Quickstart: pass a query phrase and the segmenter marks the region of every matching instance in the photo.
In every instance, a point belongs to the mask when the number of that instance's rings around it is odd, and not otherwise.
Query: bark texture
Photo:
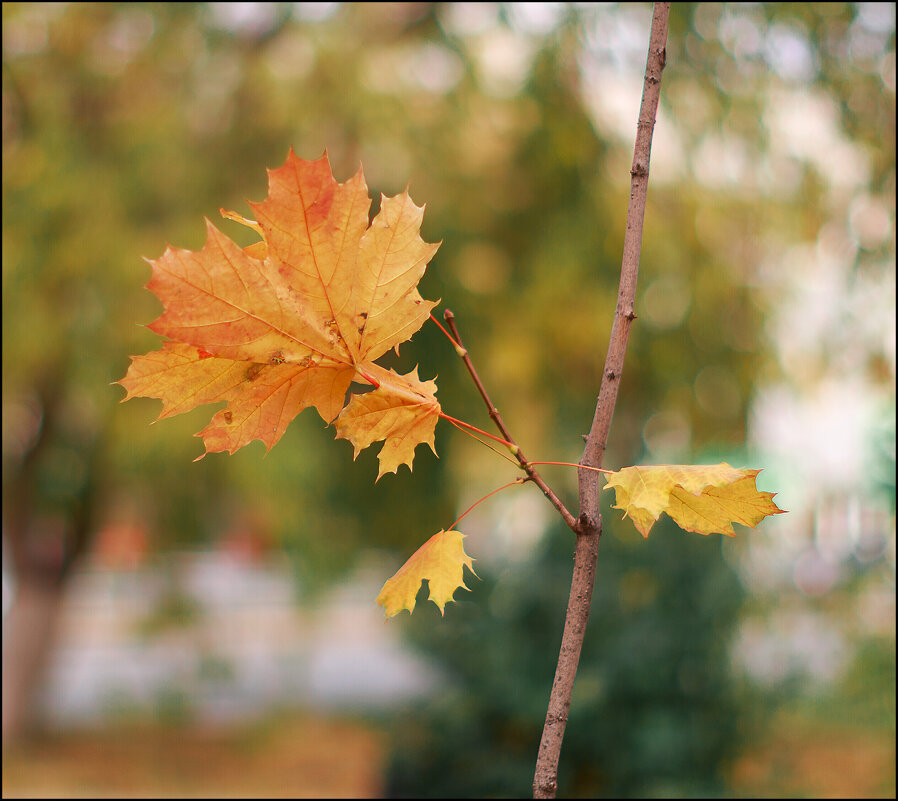
[[[655,3],[644,84],[631,172],[631,189],[624,244],[618,300],[594,417],[580,464],[586,467],[601,467],[615,407],[631,325],[636,316],[634,309],[648,181],[652,138],[660,94],[661,75],[666,62],[665,51],[670,3]],[[580,510],[572,582],[561,647],[538,754],[533,784],[533,798],[554,798],[557,791],[557,772],[573,687],[588,619],[595,578],[599,542],[601,531],[599,474],[595,470],[579,469]]]

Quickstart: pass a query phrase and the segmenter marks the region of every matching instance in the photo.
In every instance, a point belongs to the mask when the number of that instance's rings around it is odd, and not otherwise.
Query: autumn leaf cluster
[[[207,220],[207,241],[199,252],[168,247],[159,259],[148,260],[153,272],[148,287],[163,302],[164,313],[148,327],[168,339],[158,351],[133,358],[126,376],[119,382],[128,391],[125,400],[138,396],[160,398],[163,403],[160,419],[209,403],[227,401],[200,433],[206,453],[224,451],[231,453],[258,438],[269,449],[281,438],[291,420],[305,408],[314,407],[326,422],[336,421],[337,437],[350,440],[356,452],[381,440],[378,478],[406,463],[411,468],[416,445],[425,443],[434,449],[434,429],[440,413],[435,381],[420,381],[416,368],[403,376],[374,362],[409,339],[426,322],[436,302],[423,300],[416,288],[439,244],[426,244],[419,235],[423,211],[406,193],[382,199],[379,212],[369,226],[370,197],[361,171],[344,184],[335,181],[326,154],[314,162],[300,159],[291,151],[283,167],[269,172],[268,199],[251,205],[256,221],[222,210],[223,215],[258,230],[262,240],[242,249]],[[352,382],[374,389],[345,397]]]

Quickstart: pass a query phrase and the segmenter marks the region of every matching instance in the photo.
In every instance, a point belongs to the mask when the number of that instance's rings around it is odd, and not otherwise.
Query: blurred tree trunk
[[[37,723],[35,703],[56,635],[58,615],[64,591],[64,583],[56,581],[43,581],[39,578],[23,576],[19,573],[15,598],[4,625],[3,638],[2,717],[2,734],[4,745],[21,739],[33,731]]]
[[[3,533],[7,566],[14,578],[14,598],[3,628],[2,673],[2,738],[5,746],[30,734],[39,724],[35,703],[56,638],[59,613],[72,569],[89,544],[97,482],[100,428],[92,432],[88,442],[80,441],[86,473],[80,487],[60,504],[50,504],[40,479],[42,463],[52,457],[54,441],[68,434],[59,423],[65,383],[61,370],[50,369],[35,388],[43,411],[41,428],[34,444],[17,465],[9,466],[3,508]]]

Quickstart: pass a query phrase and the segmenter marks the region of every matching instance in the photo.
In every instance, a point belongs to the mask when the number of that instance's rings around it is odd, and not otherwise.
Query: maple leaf
[[[418,379],[417,368],[403,376],[374,365],[378,369],[370,371],[373,378],[387,376],[388,380],[380,380],[376,390],[360,395],[355,395],[336,420],[337,438],[349,439],[354,447],[354,458],[365,448],[377,441],[385,440],[385,444],[378,454],[379,464],[378,480],[386,472],[396,472],[400,463],[407,463],[411,467],[414,445],[410,450],[409,443],[427,443],[436,455],[433,435],[441,408],[435,398],[436,386],[434,381],[423,382]]]
[[[617,503],[611,508],[622,509],[645,538],[661,513],[666,512],[682,529],[706,535],[716,533],[734,536],[733,521],[753,528],[767,515],[784,513],[772,500],[776,493],[763,492],[756,490],[756,477],[761,470],[737,469],[724,462],[714,466],[668,465],[628,467],[607,475],[606,489],[614,488]]]
[[[468,589],[463,583],[463,568],[467,567],[476,576],[473,569],[473,559],[465,553],[462,540],[466,536],[455,530],[445,531],[441,530],[421,546],[391,578],[386,581],[377,599],[377,603],[385,607],[385,616],[392,617],[404,609],[412,613],[416,604],[416,596],[423,580],[429,580],[429,599],[438,606],[442,616],[446,603],[454,600],[454,591],[459,588]]]
[[[415,370],[403,376],[379,367],[374,361],[392,348],[396,349],[422,327],[437,302],[423,300],[416,288],[439,245],[424,242],[419,235],[424,208],[414,204],[407,193],[382,199],[380,210],[369,226],[370,197],[361,170],[344,184],[335,181],[326,154],[314,161],[301,160],[291,150],[283,167],[269,171],[268,198],[251,205],[259,221],[222,209],[221,215],[258,231],[263,240],[242,249],[206,219],[207,241],[199,252],[168,247],[160,258],[148,261],[153,271],[147,287],[163,301],[164,313],[148,327],[167,338],[161,350],[134,358],[121,384],[128,391],[124,400],[139,396],[163,399],[162,418],[211,402],[228,402],[201,432],[206,452],[234,451],[257,438],[269,449],[280,439],[290,421],[305,408],[314,407],[328,424],[340,415],[338,436],[351,440],[356,452],[375,441],[386,440],[380,455],[380,474],[396,471],[400,463],[412,466],[415,446],[425,442],[433,449],[433,430],[440,411],[434,381],[420,381]],[[351,382],[377,387],[374,391],[352,399],[341,416]]]

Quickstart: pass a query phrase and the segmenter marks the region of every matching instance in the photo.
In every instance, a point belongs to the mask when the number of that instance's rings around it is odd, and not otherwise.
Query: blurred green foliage
[[[423,236],[443,243],[420,287],[449,307],[499,409],[530,457],[577,461],[591,419],[615,304],[637,106],[648,28],[648,6],[558,6],[543,19],[517,4],[260,4],[97,4],[5,3],[3,7],[3,492],[23,473],[37,518],[66,520],[92,496],[93,531],[122,515],[138,519],[159,550],[214,541],[240,517],[295,556],[299,593],[313,593],[352,565],[361,548],[389,548],[400,559],[453,519],[465,486],[503,483],[510,470],[448,427],[437,430],[438,461],[420,448],[413,474],[388,475],[375,486],[375,453],[352,456],[311,410],[300,416],[269,455],[258,445],[191,463],[203,448],[192,436],[211,415],[204,409],[149,427],[160,405],[148,399],[117,406],[129,354],[156,349],[159,338],[140,328],[162,310],[142,287],[150,273],[139,257],[160,255],[166,244],[199,248],[204,214],[242,245],[251,238],[216,212],[265,197],[265,168],[280,166],[290,145],[305,159],[327,150],[339,181],[363,165],[373,197],[404,189],[426,207]],[[613,468],[646,459],[697,462],[707,453],[741,453],[752,387],[783,369],[769,355],[763,319],[771,305],[765,272],[771,253],[816,234],[836,201],[825,165],[784,146],[763,104],[778,92],[807,93],[830,100],[846,138],[867,160],[862,190],[877,198],[894,195],[894,92],[881,89],[894,65],[894,24],[864,23],[871,10],[849,4],[756,4],[749,6],[674,4],[645,229],[637,313],[606,461]],[[716,539],[689,539],[661,527],[647,543],[614,523],[604,537],[592,620],[562,759],[561,790],[572,795],[714,794],[741,735],[726,651],[743,593]],[[555,526],[536,556],[516,568],[482,567],[480,583],[435,628],[432,608],[414,614],[414,638],[446,663],[451,687],[418,717],[396,754],[392,790],[409,795],[527,794],[569,584],[570,537]],[[395,364],[437,379],[446,412],[485,427],[489,422],[460,362],[435,327],[427,326],[403,350]],[[857,270],[874,269],[888,249],[874,242],[860,254]],[[574,505],[576,476],[559,471],[558,490]],[[865,368],[877,380],[889,380],[881,358],[871,357]],[[614,112],[622,97],[633,104],[622,133]],[[48,527],[58,548],[65,549],[65,526]]]

